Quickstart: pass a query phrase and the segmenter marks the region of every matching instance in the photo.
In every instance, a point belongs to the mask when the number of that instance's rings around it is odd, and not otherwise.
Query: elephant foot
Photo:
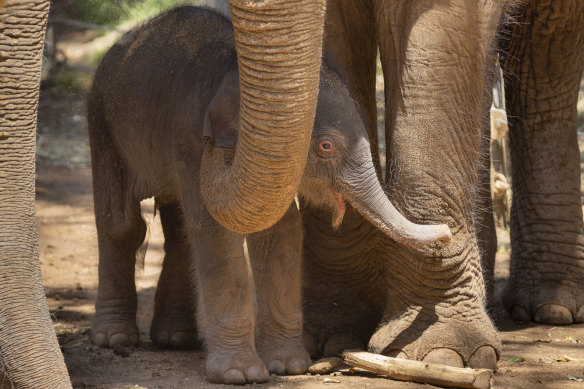
[[[166,321],[153,320],[150,333],[150,337],[153,343],[159,348],[178,349],[190,349],[200,347],[195,327],[190,323],[164,320]]]
[[[348,333],[334,333],[325,335],[321,333],[320,336],[305,331],[303,335],[303,343],[310,354],[313,358],[328,357],[335,357],[340,355],[344,350],[355,349],[365,349],[365,344],[358,336]]]
[[[372,337],[369,343],[369,351],[399,358],[412,359],[458,367],[486,368],[496,370],[501,348],[501,344],[495,329],[486,314],[471,318],[436,317],[435,311],[425,320],[421,318],[423,312],[402,315],[401,319],[390,320],[381,326]]]
[[[112,312],[112,308],[104,309],[96,308],[96,312],[92,324],[92,339],[93,343],[100,347],[133,346],[137,345],[139,341],[139,334],[135,319],[135,313],[123,312]]]
[[[270,373],[280,375],[295,375],[304,374],[312,363],[308,353],[300,340],[288,339],[279,340],[275,339],[270,340],[266,339],[258,347],[258,353],[261,357]]]
[[[235,384],[242,385],[248,383],[264,383],[268,381],[269,377],[269,373],[261,359],[252,351],[236,353],[224,353],[209,352],[207,357],[206,366],[206,373],[208,380],[214,383],[227,384]]]
[[[549,180],[561,178],[561,183],[568,185],[574,181],[556,172],[571,171],[575,172],[574,179],[578,182],[580,176],[579,163],[575,161],[576,165],[569,168],[563,166],[556,171],[540,171],[540,181],[544,186],[538,184],[537,188],[554,188],[555,195],[548,194],[518,193],[518,206],[514,202],[515,215],[514,219],[516,224],[512,224],[512,254],[509,278],[503,293],[503,301],[505,308],[515,320],[554,325],[567,325],[584,321],[584,239],[579,185],[569,190],[560,186],[559,182],[552,185]],[[565,156],[562,148],[562,158],[550,156],[550,160],[563,161],[574,160]],[[576,148],[573,155],[577,159]],[[560,198],[564,203],[559,204]]]
[[[505,307],[514,320],[529,322],[533,321],[544,324],[557,325],[566,325],[584,322],[584,297],[581,284],[570,283],[566,277],[558,282],[528,282],[519,275],[510,279],[504,291],[503,299]],[[584,269],[580,276],[580,280],[584,279]]]
[[[153,343],[159,348],[178,349],[190,349],[199,347],[198,336],[194,320],[194,316],[190,310],[183,310],[179,312],[169,312],[156,309],[150,332],[150,337]]]

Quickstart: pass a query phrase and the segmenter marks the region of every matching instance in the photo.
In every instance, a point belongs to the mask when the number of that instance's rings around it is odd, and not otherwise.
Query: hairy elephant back
[[[143,187],[170,185],[168,172],[173,169],[173,159],[179,159],[181,155],[191,154],[196,167],[201,156],[203,119],[205,110],[214,95],[226,72],[237,69],[237,65],[232,26],[226,18],[211,10],[187,6],[173,9],[137,27],[124,35],[106,54],[97,71],[88,101],[88,120],[94,160],[99,157],[100,149],[109,146],[97,144],[104,139],[117,150],[122,164],[143,182]],[[144,189],[140,196],[151,196],[156,194]]]

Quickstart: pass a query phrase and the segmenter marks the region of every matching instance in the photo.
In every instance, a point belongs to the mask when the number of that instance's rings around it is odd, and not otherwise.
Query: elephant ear
[[[239,80],[239,75],[237,70],[226,74],[223,79],[216,93],[208,107],[205,113],[203,134],[206,139],[210,139],[215,146],[230,148],[235,148],[237,142],[239,127],[239,107],[240,103]]]

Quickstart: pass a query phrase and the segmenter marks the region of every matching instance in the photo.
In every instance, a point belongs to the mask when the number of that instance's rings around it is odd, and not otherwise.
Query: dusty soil
[[[91,177],[83,92],[65,92],[57,86],[43,91],[40,102],[37,177],[37,212],[39,225],[40,257],[48,303],[74,386],[78,388],[212,388],[221,386],[207,383],[204,374],[205,351],[167,351],[156,349],[148,338],[155,288],[163,256],[163,241],[158,217],[153,217],[152,202],[145,202],[144,211],[149,224],[149,242],[144,268],[135,270],[139,299],[138,323],[141,336],[141,346],[114,351],[95,347],[90,343],[90,328],[97,288],[97,248],[91,188]],[[562,327],[517,323],[511,320],[498,305],[493,313],[503,342],[503,350],[495,382],[495,388],[584,388],[584,324]],[[343,388],[419,388],[433,386],[393,381],[371,375],[349,375],[346,369],[332,377],[306,375],[293,377],[272,376],[268,384],[253,386],[261,388],[320,388],[324,386]],[[496,283],[497,295],[499,297],[508,277],[509,252],[497,256]],[[83,47],[77,36],[70,43],[76,50]],[[66,37],[60,47],[66,55],[67,41]],[[326,377],[336,379],[338,383],[325,383]],[[91,72],[91,68],[82,68],[85,75]],[[509,241],[503,232],[502,241]]]

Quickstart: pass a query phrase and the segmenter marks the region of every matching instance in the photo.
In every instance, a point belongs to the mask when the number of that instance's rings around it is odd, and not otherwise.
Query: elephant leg
[[[269,374],[264,364],[257,354],[254,341],[255,317],[253,303],[253,281],[250,268],[244,256],[243,236],[220,226],[208,213],[204,212],[201,232],[192,234],[191,241],[195,250],[195,261],[199,303],[197,312],[198,328],[202,334],[208,352],[206,364],[206,373],[209,380],[216,383],[241,384],[267,382]]]
[[[504,292],[504,303],[514,319],[552,324],[568,324],[584,321],[584,242],[581,201],[580,162],[577,138],[577,115],[576,106],[584,62],[584,3],[577,0],[557,2],[545,1],[531,1],[520,11],[519,22],[513,28],[509,41],[503,41],[504,69],[509,75],[505,84],[508,110],[512,162],[513,196],[511,215],[511,231],[512,253],[509,281]]]
[[[338,230],[332,229],[330,212],[308,209],[303,212],[303,219],[305,235],[304,242],[303,304],[304,324],[304,342],[311,356],[315,358],[323,356],[336,356],[345,349],[364,349],[380,320],[386,292],[381,261],[378,251],[379,235],[375,228],[351,207],[347,204],[347,209],[341,226]]]
[[[119,345],[134,345],[138,343],[139,337],[136,320],[137,297],[134,279],[136,252],[145,238],[146,226],[141,216],[139,202],[126,207],[124,214],[112,212],[110,217],[96,217],[96,221],[98,233],[99,259],[99,278],[98,293],[92,325],[93,342],[97,345],[103,347],[113,347]]]
[[[501,345],[495,329],[485,310],[485,289],[475,223],[481,129],[484,116],[488,108],[486,70],[488,64],[495,59],[490,55],[501,11],[499,2],[474,2],[455,0],[447,2],[407,1],[375,2],[382,65],[386,82],[386,107],[387,171],[389,196],[400,210],[414,222],[430,224],[447,223],[453,234],[451,242],[445,245],[413,249],[402,247],[386,238],[382,243],[388,294],[382,322],[371,339],[368,347],[375,352],[452,365],[495,368]]]
[[[195,287],[191,283],[190,273],[194,265],[193,250],[187,236],[183,212],[180,206],[176,204],[170,204],[159,207],[161,220],[165,241],[164,246],[165,256],[155,295],[154,314],[150,334],[152,340],[158,347],[182,349],[191,348],[197,345],[197,337],[195,321]]]
[[[127,169],[120,163],[121,159],[117,154],[109,137],[97,131],[105,131],[105,126],[100,125],[99,115],[88,114],[92,155],[93,190],[99,254],[99,281],[97,298],[92,326],[93,341],[100,347],[113,347],[117,345],[134,345],[140,340],[136,322],[137,297],[134,277],[135,273],[136,252],[145,239],[146,225],[142,218],[139,197],[127,190],[123,190],[133,179],[127,177]]]
[[[312,362],[303,344],[302,334],[301,287],[302,245],[302,226],[300,214],[294,203],[282,219],[268,230],[248,235],[247,245],[255,282],[258,310],[257,319],[258,335],[256,342],[258,353],[266,364],[269,372],[281,375],[288,374],[304,374]]]

